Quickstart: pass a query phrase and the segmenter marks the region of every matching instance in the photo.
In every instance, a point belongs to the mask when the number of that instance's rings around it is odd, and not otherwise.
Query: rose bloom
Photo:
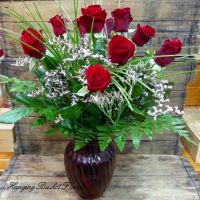
[[[112,12],[112,16],[114,19],[114,25],[113,30],[117,32],[128,32],[128,28],[131,21],[132,22],[133,19],[130,12],[130,8],[119,8],[117,9]]]
[[[182,49],[183,44],[182,43],[179,38],[175,38],[171,40],[165,40],[165,41],[163,45],[160,50],[159,49],[156,53],[156,56],[165,56],[163,57],[159,57],[154,59],[156,63],[157,64],[163,67],[167,66],[168,65],[175,60],[175,57],[173,56],[166,56],[169,55],[175,55],[180,53]]]
[[[105,23],[106,15],[107,15],[104,9],[99,5],[91,5],[86,8],[82,8],[82,14],[84,14],[77,19],[77,23],[79,30],[82,36],[83,35],[92,31],[94,33],[96,33],[101,32],[103,28]],[[92,29],[93,27],[93,31]]]
[[[93,66],[89,66],[86,70],[85,72],[86,74],[87,84],[88,90],[92,92],[101,91],[103,93],[109,84],[111,80],[111,77],[109,71],[104,68],[103,67],[101,64],[97,64]]]
[[[143,46],[153,37],[154,37],[156,32],[154,28],[148,25],[140,26],[142,25],[138,24],[137,27],[135,34],[134,34],[132,39],[134,43],[138,46],[142,47]]]
[[[66,29],[65,25],[64,20],[61,16],[57,15],[53,17],[52,17],[49,22],[50,23],[52,24],[53,29],[56,36],[57,37],[63,35],[65,32],[66,34]]]
[[[129,40],[125,37],[120,35],[116,35],[110,40],[109,45],[109,52],[110,58],[112,62],[112,63],[116,63],[120,65],[123,65],[127,63],[129,59],[133,57],[134,55],[135,50],[135,46],[134,43]]]
[[[44,45],[42,43],[44,40],[40,33],[39,33],[35,30],[32,28],[30,27],[23,31],[20,39],[22,43],[21,44],[25,54],[35,58],[38,59],[42,58],[44,53],[45,53],[46,49]],[[29,46],[25,45],[28,44]],[[27,44],[24,44],[25,43]],[[31,48],[32,47],[34,48]]]

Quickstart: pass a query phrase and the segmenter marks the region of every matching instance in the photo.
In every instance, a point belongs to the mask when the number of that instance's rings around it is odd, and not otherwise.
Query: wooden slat
[[[200,114],[200,107],[195,106],[193,107],[185,107],[184,109],[184,113],[183,117],[186,124],[188,128],[190,136],[197,145],[193,144],[189,142],[183,138],[182,137],[181,141],[188,152],[192,158],[195,163],[200,163],[200,128],[199,124]]]
[[[0,152],[0,159],[11,159],[14,155],[14,153],[12,152]]]
[[[10,160],[14,155],[14,153],[10,152],[6,152],[4,153],[0,152],[0,176],[4,171],[4,170],[7,166]]]
[[[0,140],[0,152],[14,152],[14,142],[11,140]]]
[[[178,1],[170,0],[160,0],[159,5],[157,0],[145,0],[141,1],[135,0],[123,0],[121,2],[122,6],[130,7],[132,11],[135,20],[147,20],[151,21],[156,20],[165,20],[167,19],[172,21],[177,20],[194,20],[193,16],[194,16],[196,10],[197,0],[183,0],[185,1],[177,0]],[[23,3],[19,1],[20,2],[2,2],[2,8],[3,20],[7,22],[8,21],[14,21],[8,14],[8,9],[14,8],[15,9],[20,10],[20,14],[24,16],[29,20],[33,20],[27,14]],[[47,21],[52,17],[60,12],[59,8],[54,1],[41,1],[37,4],[42,14],[44,21]],[[107,1],[103,1],[103,5],[106,9],[108,14],[109,13],[118,7],[118,0]],[[63,0],[64,7],[70,16],[74,17],[73,4],[73,0]],[[32,1],[26,3],[31,11],[34,7]],[[79,8],[84,7],[84,0],[79,0]],[[89,4],[93,1],[90,0],[85,1]],[[80,8],[78,13],[80,15]]]
[[[188,84],[186,90],[186,94],[185,103],[184,101],[185,106],[200,106],[200,94],[199,96],[200,92],[200,72],[196,72],[195,75],[194,81],[193,82]],[[196,68],[196,70],[200,70],[200,64],[198,64]]]
[[[59,153],[63,153],[68,143],[68,141],[60,141],[56,140],[52,141],[46,140],[48,141],[34,140],[18,140],[17,139],[15,148],[18,149],[22,149],[24,155],[25,154],[31,154],[35,153],[43,155],[54,155]],[[135,149],[131,141],[128,141],[124,150],[124,153],[135,153],[156,154],[176,154],[177,148],[177,139],[171,140],[165,140],[164,138],[161,140],[150,141],[148,140],[143,140],[141,145],[139,149]],[[119,150],[118,153],[120,153]]]
[[[200,164],[195,163],[190,154],[187,150],[184,150],[183,155],[190,163],[194,169],[198,174],[200,177]]]
[[[116,167],[113,178],[110,185],[107,189],[102,198],[98,200],[112,200],[110,199],[120,200],[124,199],[129,200],[170,200],[168,199],[177,200],[196,200],[199,198],[197,189],[199,182],[192,179],[196,178],[196,175],[191,176],[192,171],[191,167],[182,165],[188,161],[183,161],[178,156],[150,155],[134,155],[130,154],[128,155],[118,155],[117,160]],[[0,197],[3,199],[12,199],[19,200],[23,199],[32,200],[37,198],[41,200],[53,199],[64,200],[78,200],[80,199],[73,190],[65,189],[66,190],[36,189],[31,191],[25,190],[22,192],[13,189],[9,189],[10,183],[17,182],[18,187],[28,185],[38,187],[39,182],[44,182],[48,185],[52,185],[56,183],[62,185],[68,181],[68,180],[65,174],[63,160],[63,155],[49,156],[51,157],[31,155],[29,156],[21,156],[15,159],[15,164],[10,166],[4,174],[4,178],[9,175],[7,182],[3,184],[4,186]],[[8,170],[11,166],[12,170]]]
[[[4,170],[7,166],[9,162],[9,160],[3,159],[0,158],[0,174],[2,174]]]

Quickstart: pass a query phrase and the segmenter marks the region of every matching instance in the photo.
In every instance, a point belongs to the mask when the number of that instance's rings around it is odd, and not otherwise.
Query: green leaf
[[[70,137],[71,135],[71,131],[67,130],[63,131],[63,132],[62,136],[65,137]]]
[[[125,142],[126,142],[123,134],[119,135],[119,136],[115,138],[115,141],[120,151],[122,152],[125,146]]]
[[[86,144],[86,143],[82,141],[76,140],[75,143],[74,151],[77,151],[84,147]]]
[[[40,80],[41,84],[43,84],[44,86],[45,81],[44,77],[45,79],[45,70],[41,68],[37,68],[33,70],[35,71],[34,72],[38,79]]]
[[[47,121],[45,118],[40,118],[31,123],[31,126],[36,127],[40,126],[48,122]]]
[[[32,58],[31,59],[29,65],[29,70],[30,72],[34,70],[34,69],[37,65],[38,63],[38,59]]]
[[[151,128],[149,127],[148,127],[144,129],[144,132],[147,137],[151,140],[153,139],[153,132]]]
[[[144,115],[144,111],[140,110],[139,108],[135,107],[132,106],[133,110],[133,112],[139,115],[145,116]]]
[[[61,123],[63,128],[64,128],[72,130],[73,129],[73,125],[71,121],[70,120],[66,120],[64,119]]]
[[[55,57],[52,57],[48,55],[44,55],[46,56],[41,59],[41,60],[45,65],[47,70],[51,70],[55,69],[58,65],[59,64]]]
[[[25,94],[20,94],[16,96],[16,100],[21,103],[22,103],[27,106],[30,107],[34,107],[38,109],[45,108],[46,108],[46,105],[52,105],[52,102],[47,99],[48,98],[38,97],[29,97]]]
[[[53,106],[49,105],[51,106],[46,105],[47,107],[43,109],[40,109],[38,113],[40,115],[44,115],[45,116],[47,120],[52,121],[54,121],[56,118],[58,114],[57,111],[58,113],[57,107]]]
[[[140,97],[144,92],[144,91],[143,87],[139,84],[136,84],[133,88],[133,96],[132,94],[133,98],[135,98]]]
[[[79,96],[84,96],[89,93],[89,91],[87,87],[88,86],[85,86],[79,90],[76,94]]]
[[[110,128],[106,125],[100,125],[102,126],[98,126],[96,127],[97,131],[103,132],[107,132],[105,133],[109,132]]]
[[[141,136],[139,132],[133,131],[135,132],[131,134],[132,140],[132,142],[135,148],[138,149],[140,145],[141,141]]]
[[[58,131],[58,129],[57,128],[54,128],[50,129],[44,132],[44,134],[49,136],[52,135],[56,134]]]
[[[0,122],[2,123],[11,124],[15,123],[23,118],[28,116],[33,113],[34,109],[35,108],[29,107],[23,107],[21,108],[17,108],[7,112],[1,115],[0,116]]]
[[[2,75],[0,75],[0,83],[7,84],[11,84],[11,86],[10,91],[13,92],[29,92],[33,91],[36,87],[35,83],[31,81],[23,81],[16,78],[10,78],[6,76]]]
[[[98,137],[100,150],[103,151],[105,150],[112,140],[112,138],[110,136],[106,135]]]
[[[82,106],[77,104],[77,105],[67,107],[61,110],[60,113],[63,118],[67,120],[74,120],[79,118],[82,112]]]

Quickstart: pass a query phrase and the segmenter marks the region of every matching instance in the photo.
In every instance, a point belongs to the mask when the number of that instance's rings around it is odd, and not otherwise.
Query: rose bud
[[[103,28],[105,23],[106,15],[107,15],[104,9],[99,5],[91,5],[86,8],[82,8],[82,14],[84,14],[77,19],[77,23],[79,30],[82,36],[83,35],[91,32],[96,33],[101,32]]]
[[[159,49],[156,53],[156,56],[164,56],[162,57],[158,57],[154,59],[156,63],[157,64],[163,67],[167,66],[168,65],[174,61],[175,59],[175,57],[170,55],[175,55],[180,53],[182,49],[183,44],[182,43],[179,38],[175,38],[171,40],[165,40],[164,44],[163,45],[160,50]]]
[[[66,29],[64,20],[61,16],[57,15],[53,17],[52,17],[49,22],[50,23],[52,24],[53,29],[56,36],[57,37],[63,35],[65,32],[66,34]]]
[[[131,21],[132,22],[133,19],[130,12],[130,8],[119,8],[117,9],[112,12],[112,16],[114,19],[114,25],[113,30],[117,32],[128,32],[128,28]]]
[[[127,63],[129,59],[133,57],[134,55],[135,50],[135,46],[134,43],[127,39],[126,37],[118,35],[116,35],[110,40],[109,45],[109,52],[110,58],[112,62],[112,63],[116,63],[120,65],[123,65]]]
[[[0,49],[0,58],[4,56],[4,52],[3,49]]]
[[[142,25],[138,24],[137,27],[135,34],[134,34],[132,39],[134,43],[138,46],[142,47],[143,46],[153,37],[154,37],[156,32],[154,28],[148,25],[140,26]]]
[[[107,36],[111,36],[110,35],[113,29],[114,22],[113,18],[108,18],[105,23],[104,31]]]
[[[88,90],[92,92],[101,91],[103,93],[109,84],[111,80],[111,77],[109,71],[104,68],[103,67],[101,64],[97,64],[93,66],[89,66],[86,70],[85,72],[86,74],[87,84]]]
[[[42,42],[44,42],[44,40],[40,33],[33,29],[33,28],[30,27],[28,28],[22,32],[22,35],[20,39],[22,43],[21,44],[25,54],[35,58],[38,59],[42,58],[44,53],[45,53],[46,49]]]

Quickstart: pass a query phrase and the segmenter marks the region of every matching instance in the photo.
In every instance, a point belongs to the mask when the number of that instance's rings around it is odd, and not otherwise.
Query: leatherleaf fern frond
[[[11,84],[10,92],[19,92],[17,93],[24,92],[22,93],[26,92],[30,92],[32,91],[36,88],[36,84],[34,82],[30,81],[26,81],[15,78],[10,78],[6,76],[2,75],[0,75],[0,83],[5,84]]]

